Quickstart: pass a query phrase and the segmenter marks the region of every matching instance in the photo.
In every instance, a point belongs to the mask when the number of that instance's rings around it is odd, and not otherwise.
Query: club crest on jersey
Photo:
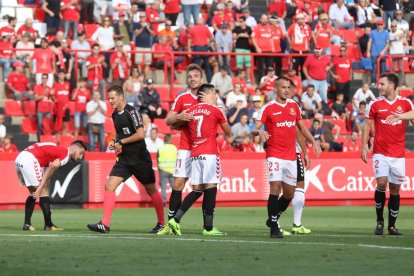
[[[126,127],[122,128],[122,129],[125,135],[126,134],[130,134],[130,131],[128,127]]]
[[[402,106],[399,106],[396,108],[396,112],[399,113],[403,113],[403,109]]]
[[[295,115],[296,113],[295,109],[294,108],[290,108],[290,113],[291,115]]]

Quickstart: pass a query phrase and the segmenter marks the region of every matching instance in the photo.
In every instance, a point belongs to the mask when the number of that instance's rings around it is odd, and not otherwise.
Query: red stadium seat
[[[5,109],[5,115],[10,116],[24,116],[23,109],[22,111],[22,106],[20,101],[12,100],[7,100],[4,107]]]
[[[74,137],[72,136],[62,136],[60,137],[60,141],[59,145],[63,147],[67,147],[74,141]]]
[[[303,122],[306,128],[309,129],[311,126],[311,120],[309,119],[303,119]]]
[[[340,46],[336,45],[331,45],[331,56],[339,56],[340,54]]]
[[[399,94],[401,95],[399,96],[406,97],[413,95],[413,90],[411,89],[400,89]]]
[[[37,133],[37,123],[36,118],[24,118],[22,122],[22,132],[25,133],[29,134],[32,133],[34,134]]]
[[[113,109],[109,102],[107,100],[106,102],[107,109],[106,114],[106,116],[112,118]]]
[[[177,96],[179,91],[183,90],[187,87],[183,86],[174,86],[173,89],[171,97],[173,102],[175,100]]]
[[[160,96],[161,102],[172,102],[172,100],[170,96],[170,88],[165,86],[157,86],[155,89],[157,90]]]
[[[23,104],[23,111],[25,116],[32,116],[36,115],[36,101],[32,100],[28,101],[24,101]]]
[[[114,126],[112,118],[107,118],[109,117],[105,118],[105,120],[104,129],[105,133],[109,133],[113,131],[115,129]]]
[[[170,104],[171,103],[165,102],[160,103],[162,104],[162,109],[164,109],[168,112],[169,112],[171,107]]]
[[[360,59],[360,53],[358,45],[347,45],[347,56],[351,58],[351,61],[359,61]]]
[[[341,35],[342,39],[348,42],[348,43],[355,44],[358,42],[357,36],[355,30],[350,30],[344,29],[342,30],[341,31]]]
[[[346,124],[345,120],[337,119],[339,120],[331,120],[331,123],[340,127],[340,134],[351,134],[351,132],[347,130]]]
[[[40,138],[40,142],[51,142],[57,144],[57,140],[55,135],[41,135]]]
[[[166,120],[164,119],[156,119],[158,118],[154,119],[154,123],[157,127],[159,133],[166,134],[174,134],[179,132],[173,130],[166,124]]]

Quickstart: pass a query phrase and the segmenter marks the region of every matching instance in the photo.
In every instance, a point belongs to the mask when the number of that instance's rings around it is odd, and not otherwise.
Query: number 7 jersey
[[[217,142],[216,138],[218,125],[228,122],[223,113],[218,107],[208,104],[200,103],[189,108],[188,113],[192,115],[195,118],[188,123],[188,128],[190,132],[191,142],[191,157],[198,156],[204,154],[211,154],[218,155]]]

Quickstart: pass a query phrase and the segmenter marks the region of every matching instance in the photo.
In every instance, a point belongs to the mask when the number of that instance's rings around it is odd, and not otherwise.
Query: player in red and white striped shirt
[[[373,167],[377,183],[374,199],[376,204],[377,224],[375,231],[375,235],[383,235],[384,221],[383,212],[385,204],[387,183],[389,182],[390,197],[388,205],[389,209],[388,222],[388,235],[401,235],[395,224],[399,212],[400,198],[400,187],[405,181],[405,156],[404,158],[405,146],[406,121],[398,120],[392,122],[386,119],[393,114],[400,114],[412,111],[414,108],[411,101],[403,97],[397,96],[396,89],[400,80],[397,75],[390,73],[385,73],[380,76],[379,85],[380,94],[382,96],[370,102],[363,131],[361,159],[368,164],[368,150],[367,146],[370,130],[373,123],[375,126],[375,133],[373,153]]]

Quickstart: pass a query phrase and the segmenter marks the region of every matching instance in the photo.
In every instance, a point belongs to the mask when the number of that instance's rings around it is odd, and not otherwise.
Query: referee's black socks
[[[47,196],[43,197],[40,197],[39,202],[39,204],[42,210],[44,218],[45,224],[45,226],[52,227],[53,225],[51,217],[50,198]]]
[[[36,201],[36,197],[35,199],[32,195],[29,195],[26,200],[25,205],[25,217],[24,224],[32,225],[31,224],[31,219],[34,209]]]

